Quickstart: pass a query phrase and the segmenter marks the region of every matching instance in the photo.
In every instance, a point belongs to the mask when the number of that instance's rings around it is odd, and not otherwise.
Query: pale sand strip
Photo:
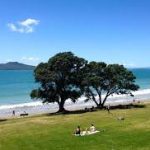
[[[28,113],[29,115],[30,116],[40,114],[49,113],[53,113],[57,111],[58,109],[58,108],[57,104],[43,104],[40,102],[35,102],[30,103],[14,105],[11,105],[7,107],[8,106],[0,106],[0,118],[9,118],[20,117],[20,114],[24,113]],[[134,97],[124,96],[113,96],[109,98],[106,104],[107,106],[108,104],[112,106],[119,105],[124,105],[133,103],[133,100],[135,100],[135,103],[139,101],[141,102],[139,103],[150,103],[150,91],[149,89],[146,93],[144,89],[144,93],[140,92],[133,98]],[[85,109],[86,107],[89,108],[93,106],[95,106],[95,104],[91,101],[87,103],[84,103],[84,97],[83,97],[79,99],[77,103],[74,104],[70,102],[68,102],[65,104],[65,108],[68,110],[76,110]],[[14,109],[15,111],[15,115],[14,117],[12,113]]]

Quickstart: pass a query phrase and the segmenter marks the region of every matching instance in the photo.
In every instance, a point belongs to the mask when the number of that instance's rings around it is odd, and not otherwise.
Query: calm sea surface
[[[37,87],[37,85],[34,81],[33,71],[29,70],[22,71],[18,70],[12,71],[14,70],[1,70],[0,73],[0,105],[7,104],[15,104],[19,103],[32,102],[32,101],[30,98],[30,94],[31,90]],[[150,69],[132,69],[133,72],[137,78],[136,82],[139,84],[141,89],[150,89]]]
[[[5,71],[1,70],[0,73],[0,104],[14,104],[18,103],[31,102],[32,100],[30,98],[30,93],[32,89],[36,88],[37,84],[35,84],[34,80],[33,71],[29,70],[24,70],[22,71],[18,70],[12,71],[14,70]]]

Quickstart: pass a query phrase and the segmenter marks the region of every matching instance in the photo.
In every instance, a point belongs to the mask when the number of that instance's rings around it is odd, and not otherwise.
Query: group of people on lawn
[[[91,124],[90,128],[88,129],[87,127],[83,132],[80,127],[81,126],[77,126],[77,128],[75,130],[74,134],[78,136],[82,135],[80,136],[84,135],[88,135],[96,132],[96,128],[95,128],[94,124]]]

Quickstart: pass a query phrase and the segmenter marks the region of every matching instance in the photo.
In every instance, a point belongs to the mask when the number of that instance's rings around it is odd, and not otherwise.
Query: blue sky
[[[74,52],[77,56],[83,57],[90,61],[104,61],[108,63],[118,63],[123,64],[128,67],[150,67],[150,0],[73,0],[11,0],[4,0],[0,2],[0,62],[17,61],[35,65],[42,61],[47,61],[52,56],[56,54],[57,52],[70,51]]]

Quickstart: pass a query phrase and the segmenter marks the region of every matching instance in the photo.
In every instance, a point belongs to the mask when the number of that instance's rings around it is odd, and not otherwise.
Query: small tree
[[[36,89],[31,92],[31,98],[39,98],[43,100],[43,102],[47,102],[51,103],[56,102],[59,106],[59,112],[64,112],[65,110],[64,105],[66,101],[66,100],[70,99],[74,102],[81,96],[82,92],[80,88],[81,83],[82,79],[83,69],[87,61],[74,55],[73,53],[69,52],[65,52],[63,53],[59,53],[57,54],[53,57],[49,59],[48,63],[42,63],[37,66],[34,72],[36,82],[39,82],[41,86],[40,87],[39,89]]]
[[[82,83],[84,88],[85,96],[87,97],[86,101],[93,100],[98,108],[103,108],[105,103],[110,95],[117,94],[129,94],[132,96],[133,96],[132,91],[134,91],[138,90],[139,86],[135,84],[135,79],[136,79],[132,72],[128,70],[122,65],[115,64],[109,65],[107,65],[104,63],[91,62],[86,66],[85,73],[86,71],[84,80]],[[96,98],[98,95],[98,99]],[[104,95],[104,97],[101,96]]]

